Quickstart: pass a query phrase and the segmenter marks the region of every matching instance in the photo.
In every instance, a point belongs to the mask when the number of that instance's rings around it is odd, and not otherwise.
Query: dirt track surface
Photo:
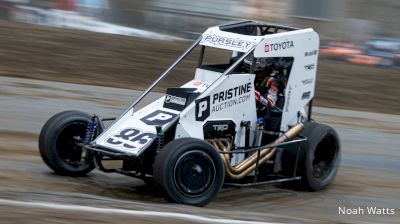
[[[173,42],[157,41],[80,31],[50,28],[36,26],[3,21],[0,20],[0,75],[77,83],[119,87],[133,89],[144,89],[191,44],[187,42]],[[323,107],[339,108],[395,114],[400,114],[400,89],[398,85],[400,81],[400,69],[388,69],[349,65],[344,63],[320,61],[318,65],[318,72],[316,104]],[[158,90],[162,91],[166,86],[178,86],[193,76],[193,69],[197,61],[197,57],[190,57],[188,62],[177,69],[174,76],[165,80]]]
[[[220,217],[219,223],[232,223],[232,220],[246,220],[264,222],[315,223],[397,223],[400,219],[400,176],[398,176],[400,155],[399,146],[400,116],[322,108],[315,108],[315,117],[318,121],[332,125],[338,132],[342,140],[342,164],[335,182],[328,190],[320,192],[299,192],[276,186],[261,186],[250,188],[224,188],[216,200],[203,208],[172,204],[167,203],[159,194],[139,180],[115,174],[106,174],[96,171],[83,178],[62,177],[53,174],[39,158],[37,146],[37,137],[42,126],[49,117],[58,112],[72,109],[98,113],[104,116],[117,115],[134,98],[138,96],[138,91],[122,89],[0,77],[0,223],[182,223],[214,223],[210,221],[198,221],[199,218],[211,218],[216,223]],[[353,208],[371,206],[396,209],[394,215],[338,215],[338,206],[344,206]],[[164,212],[171,216],[167,217],[158,214],[145,214],[145,212]],[[178,215],[196,215],[197,218],[184,219]],[[160,94],[152,94],[146,101],[153,101]],[[131,213],[136,211],[145,211],[140,215]]]

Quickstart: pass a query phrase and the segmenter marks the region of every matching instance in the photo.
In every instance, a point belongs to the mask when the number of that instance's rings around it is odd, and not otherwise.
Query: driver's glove
[[[269,100],[264,97],[257,91],[255,91],[255,95],[256,101],[257,102],[263,105],[264,106],[269,107],[271,106]]]

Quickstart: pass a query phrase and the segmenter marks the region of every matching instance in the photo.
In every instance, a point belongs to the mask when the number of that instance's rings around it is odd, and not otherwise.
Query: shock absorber
[[[264,129],[264,117],[261,117],[257,119],[256,124],[256,131],[255,129],[256,134],[254,138],[254,142],[253,147],[261,147],[263,139]]]
[[[86,132],[85,136],[84,141],[83,143],[86,145],[90,143],[93,139],[95,134],[96,126],[97,126],[95,121],[96,117],[97,116],[93,115],[91,121],[89,121],[86,128]]]
[[[97,125],[96,120],[97,119],[96,115],[92,115],[92,119],[88,122],[86,129],[86,132],[85,137],[83,143],[84,145],[88,145],[93,140],[95,133]],[[82,146],[81,160],[81,164],[85,164],[87,155],[87,151],[84,146],[83,148]]]

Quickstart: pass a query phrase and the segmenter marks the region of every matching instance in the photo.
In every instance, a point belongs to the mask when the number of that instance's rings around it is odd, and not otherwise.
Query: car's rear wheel
[[[90,115],[77,111],[66,111],[57,114],[47,121],[41,131],[39,139],[39,148],[40,154],[46,164],[56,173],[61,175],[78,176],[84,175],[94,169],[94,163],[91,155],[89,154],[84,162],[81,161],[82,150],[80,146],[77,145],[77,139],[84,139],[88,122],[90,122]]]
[[[300,162],[300,173],[302,177],[302,182],[307,189],[312,190],[322,190],[329,186],[333,181],[337,173],[339,167],[341,154],[339,138],[335,130],[328,126],[313,122],[306,124],[302,135],[309,139],[301,144],[303,155]]]
[[[183,138],[171,142],[166,145],[157,156],[154,165],[154,179],[164,188],[167,199],[174,202],[200,206],[207,204],[215,197],[221,188],[224,180],[224,165],[218,152],[208,143],[198,139],[188,138]]]

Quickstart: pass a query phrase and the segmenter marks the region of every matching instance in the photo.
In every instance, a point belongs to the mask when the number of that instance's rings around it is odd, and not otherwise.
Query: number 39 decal
[[[129,150],[140,149],[147,145],[150,141],[156,137],[156,134],[152,133],[143,133],[139,130],[134,128],[123,129],[119,134],[109,137],[106,141],[106,143],[113,146],[122,146],[125,150]]]

